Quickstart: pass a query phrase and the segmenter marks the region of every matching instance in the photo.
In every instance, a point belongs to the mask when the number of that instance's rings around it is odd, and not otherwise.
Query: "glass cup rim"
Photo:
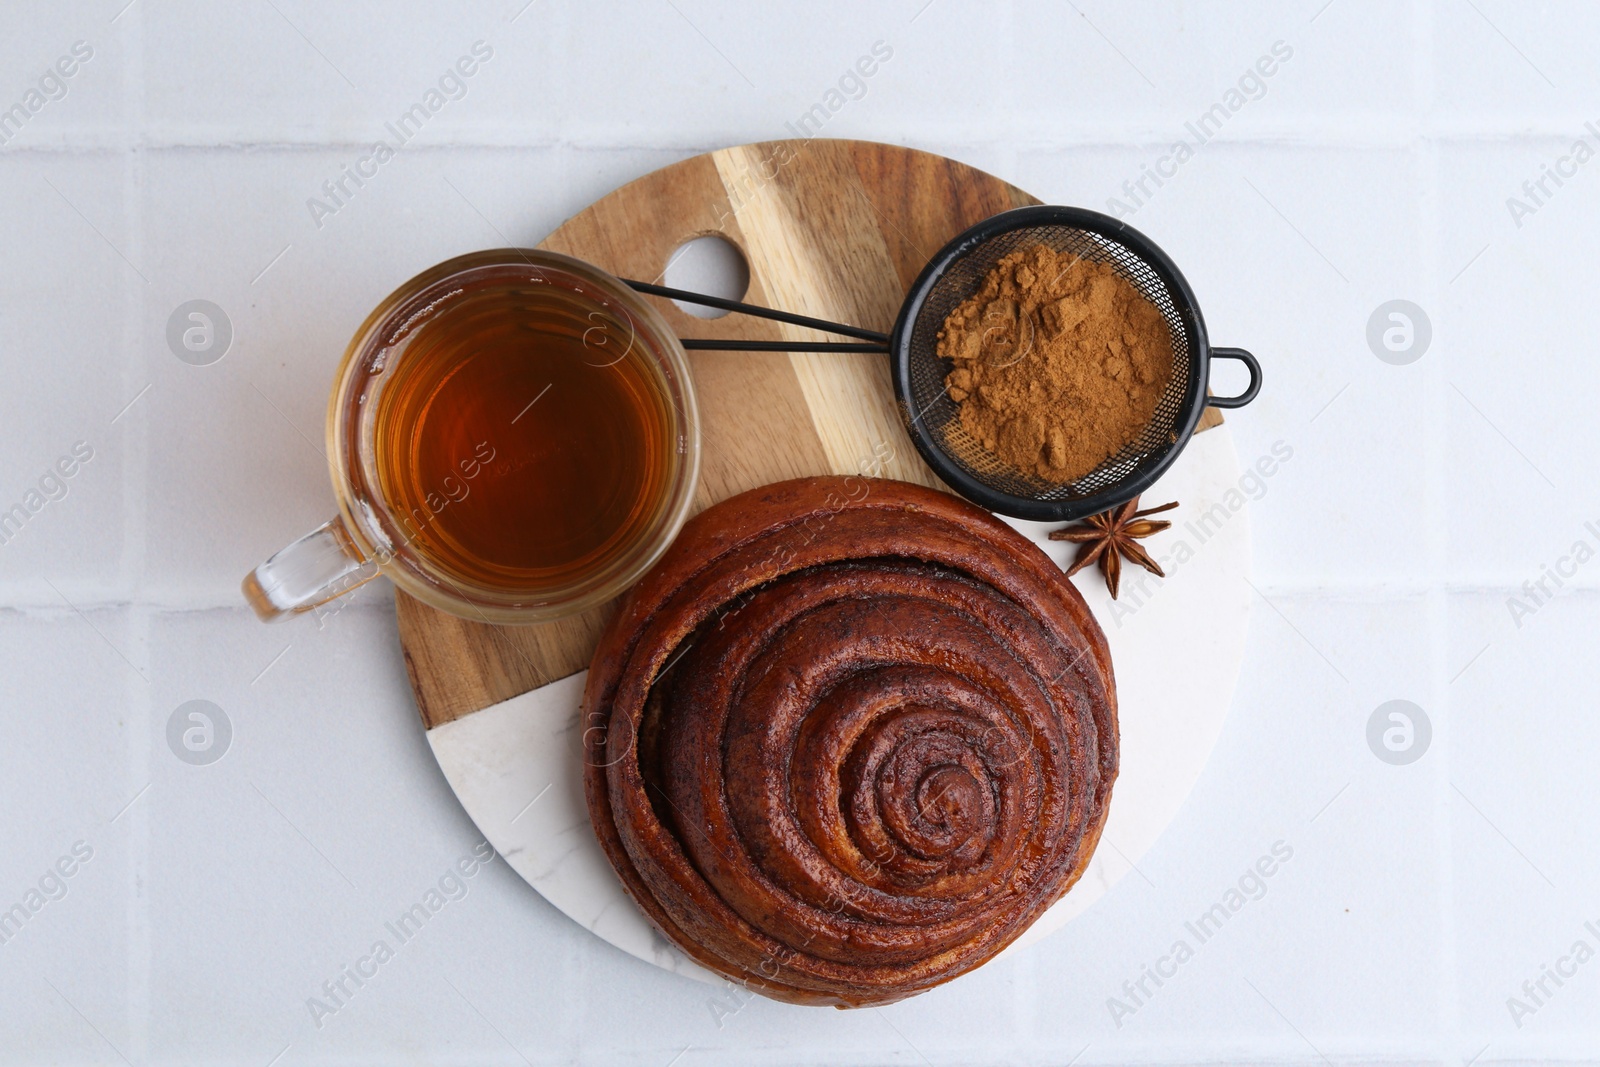
[[[657,562],[688,517],[697,487],[701,444],[696,398],[686,352],[676,334],[656,308],[613,275],[572,256],[546,250],[509,247],[467,253],[436,264],[404,282],[375,307],[351,339],[336,371],[328,408],[325,433],[333,487],[342,518],[358,548],[400,589],[433,607],[464,618],[498,623],[525,624],[549,621],[599,606],[626,591]],[[678,462],[649,536],[634,549],[595,574],[542,602],[496,598],[492,590],[476,587],[470,590],[428,563],[425,555],[405,549],[403,535],[378,487],[349,461],[354,454],[359,469],[372,467],[371,420],[352,420],[351,407],[362,394],[361,387],[386,368],[385,362],[373,367],[373,356],[403,337],[415,318],[433,305],[419,299],[481,270],[535,269],[548,281],[551,274],[571,276],[606,296],[601,306],[626,317],[664,383],[669,417],[678,440]]]

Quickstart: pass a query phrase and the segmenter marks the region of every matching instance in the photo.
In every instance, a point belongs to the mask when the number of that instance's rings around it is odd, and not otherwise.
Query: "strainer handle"
[[[1212,359],[1220,358],[1237,360],[1245,364],[1249,374],[1249,384],[1244,392],[1234,397],[1207,396],[1207,404],[1212,407],[1231,409],[1243,407],[1255,399],[1259,392],[1262,381],[1262,371],[1259,363],[1251,353],[1242,349],[1232,348],[1212,348],[1209,353]]]
[[[745,303],[629,279],[620,279],[624,284],[641,293],[781,322],[859,339],[860,343],[783,341],[748,341],[725,339],[680,338],[685,349],[729,351],[816,352],[876,352],[888,354],[890,335],[868,329]]]

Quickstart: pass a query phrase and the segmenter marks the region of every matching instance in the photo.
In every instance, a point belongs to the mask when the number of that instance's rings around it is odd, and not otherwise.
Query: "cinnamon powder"
[[[959,404],[959,419],[968,432],[1004,462],[1051,482],[1069,482],[1085,475],[1137,438],[1149,423],[1173,373],[1171,332],[1160,311],[1108,265],[1036,244],[1004,256],[986,276],[980,289],[948,315],[938,335],[937,354],[956,364],[945,380],[950,397]]]

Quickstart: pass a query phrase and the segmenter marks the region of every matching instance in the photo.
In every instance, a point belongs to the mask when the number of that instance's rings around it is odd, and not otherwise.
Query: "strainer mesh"
[[[1177,443],[1195,365],[1192,338],[1165,282],[1137,252],[1111,238],[1072,226],[1036,225],[1005,231],[980,243],[951,263],[933,286],[916,315],[910,335],[908,368],[912,410],[920,413],[930,435],[953,464],[997,492],[1038,501],[1064,501],[1109,490],[1158,461]],[[1054,250],[1107,264],[1159,309],[1171,331],[1173,375],[1149,423],[1141,436],[1083,477],[1067,483],[1048,482],[1001,460],[961,426],[957,404],[949,398],[944,381],[955,364],[936,355],[937,335],[948,314],[980,288],[987,273],[1010,252],[1041,243]]]

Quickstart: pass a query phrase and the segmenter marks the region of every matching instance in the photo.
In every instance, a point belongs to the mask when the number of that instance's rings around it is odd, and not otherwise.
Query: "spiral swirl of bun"
[[[1077,880],[1098,841],[1118,763],[1114,682],[1104,637],[1080,596],[1043,552],[1002,522],[949,494],[894,481],[824,476],[775,484],[729,499],[694,518],[614,618],[591,664],[583,704],[587,802],[594,828],[628,891],[666,936],[702,964],[777,1000],[850,1006],[889,1003],[979,966],[1014,940]]]

